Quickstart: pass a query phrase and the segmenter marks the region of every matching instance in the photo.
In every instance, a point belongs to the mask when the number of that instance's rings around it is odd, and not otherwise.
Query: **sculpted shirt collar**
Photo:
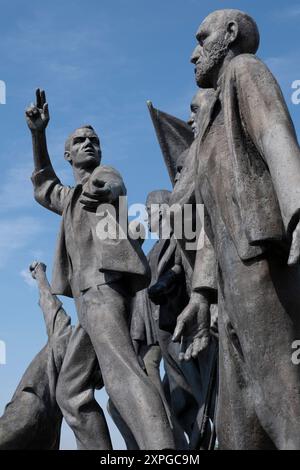
[[[86,175],[86,176],[82,178],[81,182],[76,185],[76,187],[80,186],[83,187],[89,180],[92,174],[88,175]]]
[[[84,176],[80,182],[76,184],[74,188],[74,192],[78,193],[79,190],[81,192],[85,186],[86,186],[90,179],[92,175],[91,173],[90,175],[88,175]]]

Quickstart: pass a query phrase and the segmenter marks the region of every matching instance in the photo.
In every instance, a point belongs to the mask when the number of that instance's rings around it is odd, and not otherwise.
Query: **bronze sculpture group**
[[[114,168],[102,165],[100,141],[91,125],[78,128],[65,142],[65,159],[72,165],[75,187],[64,186],[55,174],[47,148],[46,136],[49,114],[45,93],[37,89],[37,103],[26,110],[26,120],[32,135],[34,162],[32,180],[36,202],[63,217],[55,257],[51,287],[47,280],[43,263],[31,265],[32,276],[37,280],[49,339],[47,344],[31,363],[0,420],[0,449],[58,449],[63,416],[74,432],[79,450],[110,450],[112,446],[105,415],[94,397],[95,390],[104,387],[109,397],[108,410],[124,438],[128,449],[154,450],[171,449],[218,449],[300,449],[300,366],[292,363],[292,343],[300,337],[300,151],[295,130],[279,86],[270,71],[255,55],[259,46],[259,31],[253,18],[238,10],[219,10],[211,14],[201,23],[196,36],[198,44],[192,55],[197,85],[200,89],[191,104],[191,117],[187,124],[148,105],[173,187],[172,191],[161,190],[150,193],[146,202],[150,228],[160,236],[146,259],[141,242],[128,230],[125,237],[101,238],[96,230],[100,212],[110,206],[114,223],[120,233],[118,199],[127,194],[122,177]],[[187,249],[186,240],[176,237],[175,218],[187,205],[203,207],[203,243],[194,250]],[[74,297],[79,323],[73,328],[56,295]],[[166,206],[177,206],[167,240],[162,235]],[[160,377],[160,360],[164,362],[165,377]]]

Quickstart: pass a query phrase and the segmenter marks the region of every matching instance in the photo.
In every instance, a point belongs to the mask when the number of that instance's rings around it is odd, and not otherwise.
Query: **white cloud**
[[[24,216],[13,219],[1,220],[0,223],[0,268],[4,267],[15,252],[27,246],[42,230],[42,226],[39,221],[32,217],[28,217]]]
[[[29,272],[28,267],[27,269],[23,269],[20,273],[21,276],[26,284],[31,288],[36,288],[36,282],[32,277],[31,273]]]

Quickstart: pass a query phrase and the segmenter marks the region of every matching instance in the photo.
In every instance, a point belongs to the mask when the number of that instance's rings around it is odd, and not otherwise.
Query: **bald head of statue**
[[[191,57],[191,61],[195,66],[196,81],[199,87],[206,88],[216,88],[219,79],[231,59],[238,55],[246,53],[255,54],[259,46],[260,37],[258,28],[256,23],[249,15],[239,10],[229,9],[215,11],[205,18],[198,29],[196,36],[198,44]]]

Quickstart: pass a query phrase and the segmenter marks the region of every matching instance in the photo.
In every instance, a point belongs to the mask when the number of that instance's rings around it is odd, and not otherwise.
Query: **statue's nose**
[[[92,146],[92,143],[90,139],[88,138],[86,138],[84,142],[84,147],[87,147]]]
[[[192,54],[191,59],[190,58],[191,63],[196,64],[200,56],[200,53],[201,49],[200,45],[197,45]]]
[[[194,124],[194,117],[192,116],[190,116],[187,122],[188,125],[191,126]]]

